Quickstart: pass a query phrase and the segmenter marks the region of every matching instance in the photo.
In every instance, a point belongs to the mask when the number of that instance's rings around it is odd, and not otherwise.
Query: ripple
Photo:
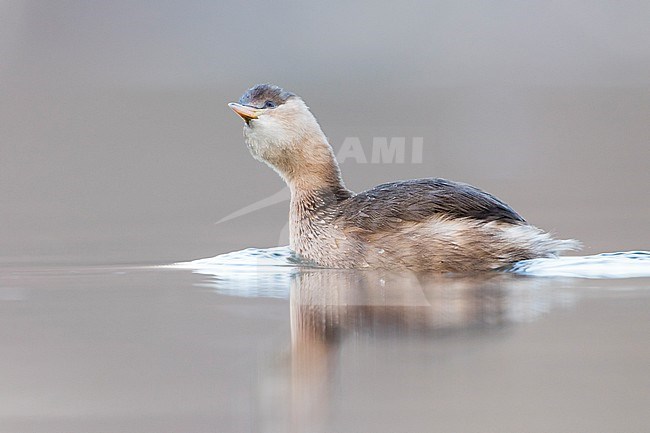
[[[242,250],[218,255],[214,257],[195,260],[193,261],[176,263],[172,266],[177,267],[195,269],[218,266],[222,268],[232,266],[241,270],[241,267],[251,267],[255,268],[262,267],[287,267],[285,266],[294,267],[303,265],[291,249],[287,246],[262,249],[256,248],[249,248]]]
[[[650,251],[628,251],[626,252],[610,252],[587,256],[575,256],[526,260],[515,264],[507,270],[513,273],[532,276],[553,277],[598,278],[602,279],[621,278],[650,277]],[[268,249],[251,248],[188,262],[176,263],[171,267],[191,269],[198,273],[213,274],[217,271],[221,275],[233,275],[233,279],[251,282],[251,278],[261,284],[270,279],[277,281],[278,275],[285,279],[300,269],[313,267],[309,263],[301,262],[287,245]]]
[[[258,297],[285,298],[289,297],[291,279],[300,269],[310,267],[306,264],[302,263],[288,246],[263,249],[251,248],[187,262],[175,263],[169,267],[177,268],[190,269],[195,273],[212,277],[206,282],[199,285],[213,289],[220,293],[245,297]]]
[[[595,255],[536,259],[518,262],[509,270],[515,273],[534,276],[551,277],[566,277],[600,279],[623,278],[650,277],[650,251],[629,251],[627,252],[619,252],[603,253]]]

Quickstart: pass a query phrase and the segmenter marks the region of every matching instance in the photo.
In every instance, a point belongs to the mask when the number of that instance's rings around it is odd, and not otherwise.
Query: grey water
[[[317,10],[303,3],[179,1],[63,1],[4,0],[0,6],[0,433],[294,432],[595,433],[650,432],[650,279],[646,276],[646,250],[650,248],[650,144],[650,2],[408,2],[332,2]],[[242,139],[242,124],[226,105],[258,82],[274,82],[302,96],[316,115],[338,156],[348,143],[359,143],[352,156],[338,158],[347,188],[358,192],[397,179],[440,177],[476,185],[505,201],[530,222],[561,239],[580,239],[585,257],[519,264],[512,272],[467,276],[427,276],[313,269],[290,260],[286,249],[237,251],[251,245],[268,247],[288,243],[287,209],[282,180],[252,158]],[[377,144],[401,141],[405,145],[386,159]],[[623,251],[615,256],[597,254],[603,251]]]
[[[515,271],[469,275],[433,275],[392,272],[321,269],[297,264],[287,247],[250,249],[194,261],[161,266],[65,266],[3,267],[0,278],[0,432],[284,432],[418,432],[422,431],[577,432],[645,431],[650,423],[647,404],[650,399],[650,286],[648,252],[632,252],[522,263]]]

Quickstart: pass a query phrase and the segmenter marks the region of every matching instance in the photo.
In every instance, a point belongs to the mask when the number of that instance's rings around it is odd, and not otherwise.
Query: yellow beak
[[[236,103],[229,103],[228,106],[237,114],[248,123],[251,119],[257,119],[260,114],[260,110],[252,107],[246,106]]]

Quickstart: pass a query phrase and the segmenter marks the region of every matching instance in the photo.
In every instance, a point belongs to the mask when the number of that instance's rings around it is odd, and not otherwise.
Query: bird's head
[[[319,125],[307,106],[300,97],[277,86],[266,84],[259,84],[245,92],[238,102],[227,105],[245,121],[244,130],[245,141],[250,151],[255,158],[270,165],[286,179],[302,169],[332,159],[332,151]]]

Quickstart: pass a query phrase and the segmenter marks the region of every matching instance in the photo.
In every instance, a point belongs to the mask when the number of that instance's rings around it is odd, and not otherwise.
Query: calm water
[[[411,2],[402,7],[394,1],[332,2],[317,11],[301,3],[180,1],[69,1],[0,0],[0,273],[0,433],[195,433],[212,432],[419,433],[649,432],[650,428],[650,280],[645,252],[523,263],[513,273],[466,277],[434,277],[305,269],[288,259],[286,250],[254,250],[173,266],[149,267],[239,250],[251,245],[270,246],[288,243],[287,205],[281,178],[252,158],[242,139],[242,123],[226,105],[255,83],[273,82],[303,96],[339,155],[349,138],[359,143],[358,154],[339,160],[346,186],[357,192],[397,179],[441,177],[476,185],[505,201],[532,223],[561,239],[576,238],[585,245],[581,253],[650,249],[650,54],[650,2]],[[404,158],[374,158],[377,140],[405,139]],[[422,139],[421,162],[413,157],[415,139]],[[143,266],[106,267],[117,262]]]
[[[597,279],[501,274],[441,276],[301,268],[287,259],[286,249],[254,250],[174,266],[156,267],[116,267],[2,268],[0,280],[0,432],[28,432],[326,432],[643,432],[650,426],[650,278]],[[647,260],[643,252],[625,254],[623,260]]]

